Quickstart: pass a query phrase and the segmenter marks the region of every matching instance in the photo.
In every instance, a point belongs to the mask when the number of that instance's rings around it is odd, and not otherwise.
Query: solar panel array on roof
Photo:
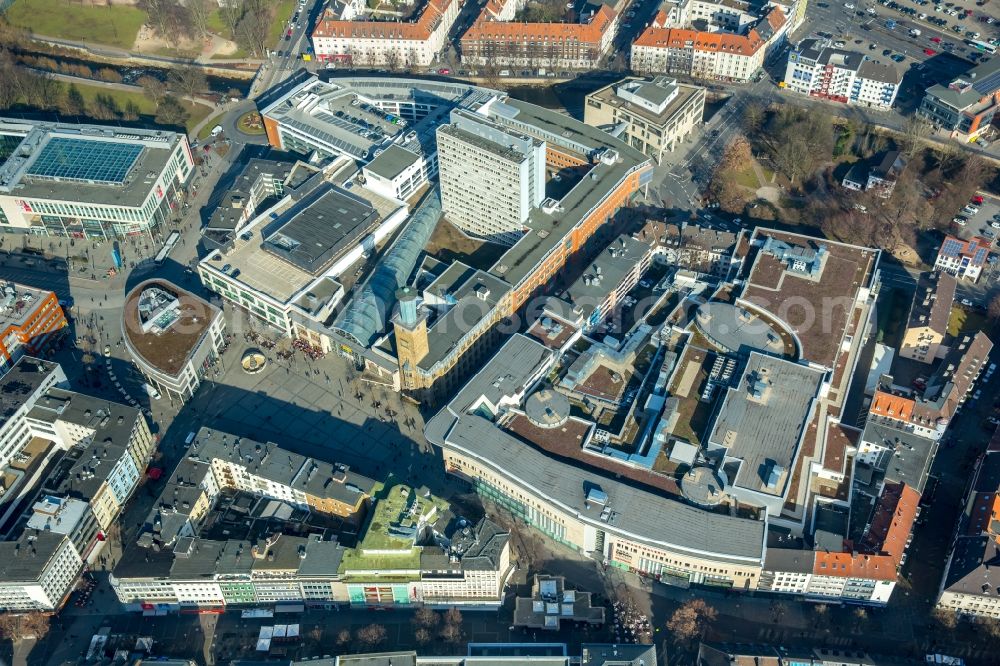
[[[941,248],[941,253],[947,256],[958,256],[963,250],[966,244],[961,241],[953,239],[948,239],[943,244]]]
[[[973,89],[983,95],[990,95],[1000,90],[1000,71],[997,71],[980,80],[973,83]]]
[[[141,145],[74,138],[52,137],[43,148],[27,172],[31,176],[56,180],[66,180],[107,184],[122,184],[141,154],[143,149]]]

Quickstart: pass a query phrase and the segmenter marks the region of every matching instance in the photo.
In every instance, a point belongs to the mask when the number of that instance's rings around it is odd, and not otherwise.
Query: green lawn
[[[132,48],[139,29],[146,19],[146,13],[137,8],[123,5],[89,6],[58,0],[15,0],[5,15],[9,23],[36,33],[59,38],[115,46],[128,49]]]
[[[75,83],[77,87],[88,104],[92,103],[95,97],[99,94],[111,95],[117,102],[121,109],[130,100],[135,103],[142,115],[154,116],[156,112],[156,104],[141,92],[134,92],[104,88],[99,86],[90,86],[85,84]],[[186,125],[188,129],[194,127],[200,120],[208,115],[212,111],[208,106],[182,101],[182,105],[187,109],[189,116]]]
[[[273,47],[282,40],[287,22],[293,14],[297,4],[295,0],[281,0],[277,5],[266,43]]]
[[[741,186],[756,191],[760,186],[758,179],[754,170],[750,166],[734,174],[735,181]]]

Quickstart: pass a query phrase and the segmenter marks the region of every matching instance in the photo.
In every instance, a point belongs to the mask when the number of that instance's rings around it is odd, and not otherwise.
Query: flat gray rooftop
[[[315,276],[330,266],[336,258],[352,247],[379,223],[379,214],[370,203],[328,183],[324,183],[303,197],[262,230],[262,248],[276,256]]]
[[[0,134],[20,138],[19,145],[0,167],[0,192],[27,198],[77,202],[88,204],[140,207],[150,195],[156,182],[167,165],[182,135],[173,132],[129,129],[108,126],[34,122],[0,118]]]
[[[748,359],[737,385],[728,389],[715,421],[709,442],[729,449],[726,456],[740,460],[739,470],[733,485],[767,495],[783,497],[792,475],[801,440],[810,419],[825,373],[802,365],[753,352]]]
[[[765,522],[704,511],[670,498],[628,485],[614,478],[567,463],[547,455],[513,437],[477,414],[462,414],[442,442],[432,442],[476,458],[498,475],[510,478],[568,514],[605,531],[619,532],[634,540],[656,547],[745,565],[760,563],[763,556]],[[601,520],[602,506],[586,501],[588,490],[596,487],[605,492],[612,515],[609,520]]]
[[[420,159],[418,155],[396,145],[392,145],[366,165],[365,169],[381,177],[391,181]]]

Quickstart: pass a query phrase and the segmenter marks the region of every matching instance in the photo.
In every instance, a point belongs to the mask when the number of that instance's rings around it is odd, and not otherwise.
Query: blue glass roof
[[[26,172],[34,177],[97,183],[98,184],[122,184],[144,149],[141,145],[86,139],[58,137],[52,137]]]

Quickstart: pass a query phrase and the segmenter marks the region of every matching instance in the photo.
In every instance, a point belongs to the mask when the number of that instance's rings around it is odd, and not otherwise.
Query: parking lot
[[[1000,233],[1000,198],[986,194],[978,194],[970,201],[967,206],[957,211],[954,220],[955,225],[961,238],[970,238],[974,236],[980,236],[993,240],[995,247],[997,238]]]

